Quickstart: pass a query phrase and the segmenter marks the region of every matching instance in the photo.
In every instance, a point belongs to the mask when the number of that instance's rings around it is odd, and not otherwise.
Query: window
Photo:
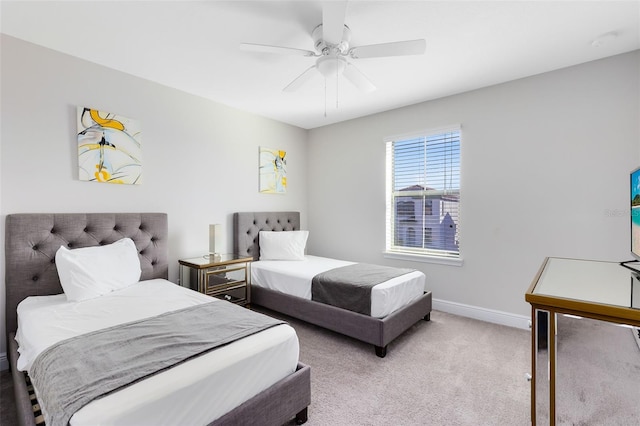
[[[428,259],[455,260],[460,258],[459,242],[460,174],[460,127],[446,129],[390,139],[386,140],[387,183],[386,254],[415,255]]]

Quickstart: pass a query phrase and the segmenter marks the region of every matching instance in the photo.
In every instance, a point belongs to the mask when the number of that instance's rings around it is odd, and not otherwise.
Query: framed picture
[[[77,134],[79,169],[79,180],[84,181],[118,184],[142,184],[141,140],[141,130],[139,121],[118,115],[89,108],[77,106]]]
[[[260,147],[259,154],[259,193],[279,194],[286,193],[287,183],[287,179],[286,166],[287,162],[286,157],[286,152],[282,150]]]

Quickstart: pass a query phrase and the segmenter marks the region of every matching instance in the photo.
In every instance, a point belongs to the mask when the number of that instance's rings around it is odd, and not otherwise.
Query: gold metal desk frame
[[[532,331],[531,336],[532,357],[531,402],[531,413],[532,425],[536,425],[536,358],[538,324],[537,311],[547,311],[549,320],[547,332],[549,337],[548,344],[549,366],[549,418],[551,426],[556,424],[556,331],[556,314],[566,314],[615,323],[640,327],[640,288],[637,274],[622,267],[620,263],[558,258],[546,258],[525,295],[525,300],[531,304]]]

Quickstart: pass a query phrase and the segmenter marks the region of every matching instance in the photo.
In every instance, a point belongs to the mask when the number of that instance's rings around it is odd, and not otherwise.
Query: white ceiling
[[[348,1],[345,21],[352,32],[351,46],[424,38],[426,42],[426,54],[417,56],[359,59],[351,60],[377,87],[376,91],[364,95],[343,78],[326,83],[319,74],[296,93],[284,93],[282,89],[315,62],[313,58],[241,51],[238,46],[243,42],[267,44],[313,50],[311,31],[322,21],[322,2],[310,1],[6,1],[1,2],[1,29],[3,33],[243,110],[308,129],[590,61],[640,48],[640,1]],[[597,47],[592,46],[593,39],[613,31],[618,36]]]

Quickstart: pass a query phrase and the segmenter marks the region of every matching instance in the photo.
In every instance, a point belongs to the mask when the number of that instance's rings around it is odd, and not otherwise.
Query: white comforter
[[[149,425],[206,424],[219,417],[286,376],[294,372],[298,361],[299,345],[295,332],[289,325],[280,325],[235,342],[132,385],[122,390],[92,402],[77,412],[71,419],[71,425]],[[102,328],[156,315],[165,312],[212,301],[211,297],[180,287],[166,280],[148,280],[98,298],[79,302],[67,302],[65,295],[29,297],[18,305],[18,328],[16,338],[19,345],[18,369],[28,371],[35,357],[49,346],[64,339]]]
[[[274,260],[260,260],[251,264],[251,284],[310,300],[311,300],[311,285],[313,277],[318,274],[332,269],[353,264],[353,262],[315,256],[306,255],[304,260],[290,261]],[[424,294],[426,277],[421,271],[416,271],[388,280],[373,287],[371,295],[371,317],[382,318],[394,312]]]

